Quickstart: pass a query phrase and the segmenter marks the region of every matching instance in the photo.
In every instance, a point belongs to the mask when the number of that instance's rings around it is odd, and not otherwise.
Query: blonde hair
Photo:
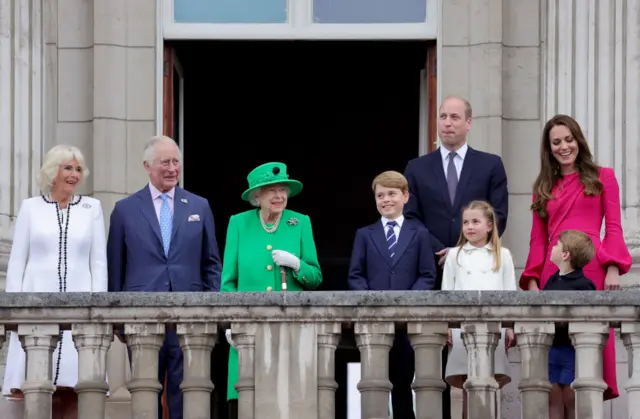
[[[403,193],[408,192],[408,182],[404,175],[396,171],[386,171],[376,176],[372,183],[372,189],[375,193],[376,186],[380,186],[382,187],[400,189]]]
[[[570,263],[572,268],[577,269],[581,269],[589,263],[591,262],[595,255],[595,247],[592,241],[588,235],[580,231],[574,230],[564,230],[559,236],[558,241],[561,243],[563,251],[569,253],[571,257]]]
[[[493,253],[495,262],[493,270],[496,273],[501,267],[501,240],[498,231],[497,217],[493,208],[490,204],[484,201],[480,201],[476,200],[471,202],[462,209],[462,214],[468,210],[480,210],[485,218],[491,225],[491,230],[488,242],[491,244],[491,253]],[[459,248],[455,258],[457,263],[462,246],[466,244],[468,241],[461,228],[460,236],[457,245]]]
[[[57,145],[52,148],[46,153],[43,163],[37,176],[37,181],[39,188],[43,194],[50,194],[53,185],[52,183],[58,175],[61,165],[65,162],[71,160],[76,159],[81,170],[81,176],[78,183],[79,186],[82,182],[90,173],[86,166],[84,156],[77,147],[68,145]]]

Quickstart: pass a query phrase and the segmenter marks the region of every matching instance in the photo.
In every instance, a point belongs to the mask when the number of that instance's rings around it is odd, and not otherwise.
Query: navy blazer
[[[350,290],[433,290],[435,283],[435,262],[428,230],[415,220],[405,219],[400,231],[393,259],[390,257],[383,225],[380,220],[372,225],[359,229],[356,234],[351,259],[348,282]]]
[[[220,291],[221,263],[215,233],[214,218],[207,200],[177,187],[175,188],[172,238],[168,256],[165,256],[159,223],[153,203],[150,188],[147,186],[136,193],[117,202],[111,216],[107,247],[109,291],[144,291],[148,292],[173,291],[183,292],[190,291]]]
[[[456,246],[461,232],[461,209],[473,200],[482,200],[490,203],[494,208],[498,221],[498,231],[501,236],[506,229],[508,213],[508,196],[506,172],[501,158],[496,155],[476,150],[469,147],[465,157],[453,205],[451,203],[440,149],[412,160],[407,165],[404,174],[409,183],[410,197],[404,211],[405,217],[420,220],[431,234],[431,241],[435,252],[450,247]]]

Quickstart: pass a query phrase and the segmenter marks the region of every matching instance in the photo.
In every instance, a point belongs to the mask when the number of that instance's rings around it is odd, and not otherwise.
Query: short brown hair
[[[408,182],[404,175],[396,171],[385,171],[377,176],[373,181],[372,185],[372,189],[375,193],[376,186],[380,186],[390,188],[395,188],[400,189],[403,193],[408,192]]]
[[[571,257],[570,262],[573,269],[581,269],[589,263],[591,262],[595,255],[595,247],[590,237],[581,231],[573,230],[564,230],[559,236],[558,240],[562,245],[563,251],[568,252]]]
[[[442,102],[441,107],[447,100],[451,99],[455,99],[460,100],[463,104],[465,108],[465,119],[469,119],[472,118],[472,107],[469,101],[465,98],[461,96],[455,95],[450,95],[445,98]]]

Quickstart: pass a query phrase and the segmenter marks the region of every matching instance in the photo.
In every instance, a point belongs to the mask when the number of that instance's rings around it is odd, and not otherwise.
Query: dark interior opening
[[[215,217],[218,243],[223,253],[228,220],[231,215],[252,208],[239,197],[247,187],[246,176],[251,169],[264,162],[279,161],[286,163],[291,177],[304,184],[303,192],[289,201],[288,208],[310,216],[324,280],[322,290],[345,290],[352,244],[356,229],[376,221],[378,217],[371,188],[373,177],[385,170],[403,171],[407,162],[419,154],[419,118],[420,72],[425,66],[427,51],[426,41],[370,41],[364,42],[326,41],[182,41],[172,43],[184,71],[184,143],[185,188],[208,199]],[[340,386],[336,396],[336,418],[346,419],[346,362],[358,361],[358,352],[338,351],[336,362],[336,378]],[[215,382],[218,403],[226,397],[226,371],[217,368]],[[214,417],[226,418],[225,408],[212,409]],[[221,355],[228,353],[228,346],[218,344],[215,351]],[[213,367],[227,366],[219,357]]]

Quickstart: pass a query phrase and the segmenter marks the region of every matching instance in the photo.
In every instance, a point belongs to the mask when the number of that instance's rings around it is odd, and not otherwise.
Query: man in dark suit
[[[153,137],[147,144],[144,151],[144,166],[149,175],[150,183],[136,193],[117,202],[111,216],[107,247],[109,291],[165,292],[220,291],[221,262],[215,235],[214,219],[207,200],[177,187],[181,166],[180,150],[173,139],[166,137]],[[171,419],[183,419],[182,393],[179,387],[183,377],[183,357],[175,330],[168,330],[159,355],[159,380],[162,385],[167,377],[167,399]],[[122,340],[121,332],[117,332],[118,338]]]
[[[353,247],[348,282],[350,290],[432,290],[435,283],[435,262],[429,232],[419,221],[404,219],[403,208],[409,198],[407,179],[399,172],[389,171],[376,176],[373,186],[377,207],[382,219],[371,225],[357,230]],[[389,377],[392,384],[392,406],[394,418],[415,419],[411,386],[414,377],[415,363],[414,353],[407,335],[405,331],[397,331],[389,360]]]
[[[498,230],[501,236],[506,229],[508,210],[507,178],[503,162],[499,156],[473,149],[466,144],[466,137],[471,127],[472,111],[470,104],[466,99],[455,96],[449,96],[440,105],[437,129],[442,146],[434,152],[411,160],[404,171],[409,184],[410,198],[404,210],[405,217],[421,221],[429,230],[434,252],[438,258],[438,270],[436,289],[441,289],[443,263],[450,248],[455,247],[461,233],[461,209],[473,200],[481,200],[489,202],[494,208],[498,221]],[[443,419],[450,419],[450,390],[448,386],[443,395]],[[443,374],[448,350],[443,350]]]

